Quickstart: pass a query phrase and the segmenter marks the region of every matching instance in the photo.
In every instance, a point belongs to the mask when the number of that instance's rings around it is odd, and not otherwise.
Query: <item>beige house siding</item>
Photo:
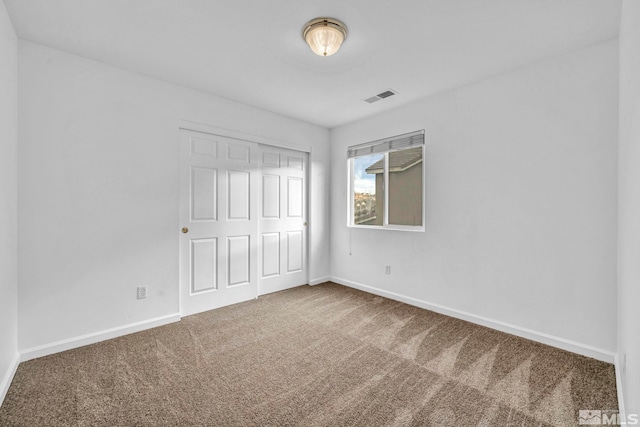
[[[423,168],[423,162],[419,162],[405,170],[389,173],[389,224],[402,225],[422,226]],[[384,174],[378,173],[376,176],[376,198],[375,207],[377,215],[374,219],[362,223],[362,225],[383,225],[384,199]]]
[[[421,162],[403,171],[389,173],[389,224],[402,225],[421,226],[422,222],[423,172],[423,162]],[[380,174],[376,178],[377,181],[382,178]]]

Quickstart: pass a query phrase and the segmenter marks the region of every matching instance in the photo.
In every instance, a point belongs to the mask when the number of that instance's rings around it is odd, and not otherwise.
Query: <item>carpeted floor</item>
[[[185,318],[180,322],[35,360],[20,365],[0,412],[0,426],[423,426],[575,426],[579,409],[617,409],[614,366],[411,306],[329,283],[313,287],[306,286],[264,296],[259,299]]]

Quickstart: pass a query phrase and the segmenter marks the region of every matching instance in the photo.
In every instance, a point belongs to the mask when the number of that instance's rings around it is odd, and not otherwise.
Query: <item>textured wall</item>
[[[2,401],[17,354],[17,208],[17,39],[3,2],[0,2],[0,402]]]
[[[19,109],[20,117],[19,177],[21,182],[19,197],[19,260],[20,282],[19,311],[19,346],[21,350],[176,313],[178,308],[179,159],[178,128],[182,119],[312,148],[310,255],[310,279],[329,275],[327,193],[328,187],[329,133],[326,129],[126,71],[25,41],[20,41]],[[148,299],[136,300],[136,286],[148,285]]]
[[[619,152],[619,238],[618,252],[619,256],[618,269],[619,278],[618,291],[618,349],[621,365],[627,364],[622,374],[624,397],[627,414],[640,414],[640,310],[638,306],[640,299],[640,77],[640,1],[628,0],[623,3],[620,37],[620,129]]]
[[[616,278],[618,47],[615,40],[549,59],[332,130],[332,273],[338,278],[522,328],[611,352],[616,350]],[[347,176],[347,146],[418,130],[425,129],[426,211],[425,233],[346,228]],[[384,275],[384,265],[391,265],[391,275]]]

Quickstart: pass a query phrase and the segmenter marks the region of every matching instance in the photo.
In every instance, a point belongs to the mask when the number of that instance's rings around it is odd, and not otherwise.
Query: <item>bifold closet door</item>
[[[180,187],[180,228],[179,232],[180,270],[180,309],[183,316],[208,310],[255,298],[258,293],[258,212],[257,205],[259,179],[258,160],[258,144],[194,131],[181,130],[180,135]]]
[[[307,262],[307,187],[308,153],[270,146],[260,145],[259,161],[261,172],[259,215],[259,238],[260,242],[259,267],[260,278],[259,293],[264,294],[297,286],[308,283]]]

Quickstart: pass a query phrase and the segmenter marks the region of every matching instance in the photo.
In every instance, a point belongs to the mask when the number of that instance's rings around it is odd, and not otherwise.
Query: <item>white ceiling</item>
[[[523,65],[542,58],[618,37],[620,0],[326,0],[312,2],[307,0],[4,0],[19,37],[127,69],[300,119],[330,128]],[[337,17],[349,26],[350,35],[336,55],[325,58],[313,55],[300,36],[301,28],[308,20],[321,16]],[[362,100],[390,88],[396,90],[399,95],[368,105]]]

